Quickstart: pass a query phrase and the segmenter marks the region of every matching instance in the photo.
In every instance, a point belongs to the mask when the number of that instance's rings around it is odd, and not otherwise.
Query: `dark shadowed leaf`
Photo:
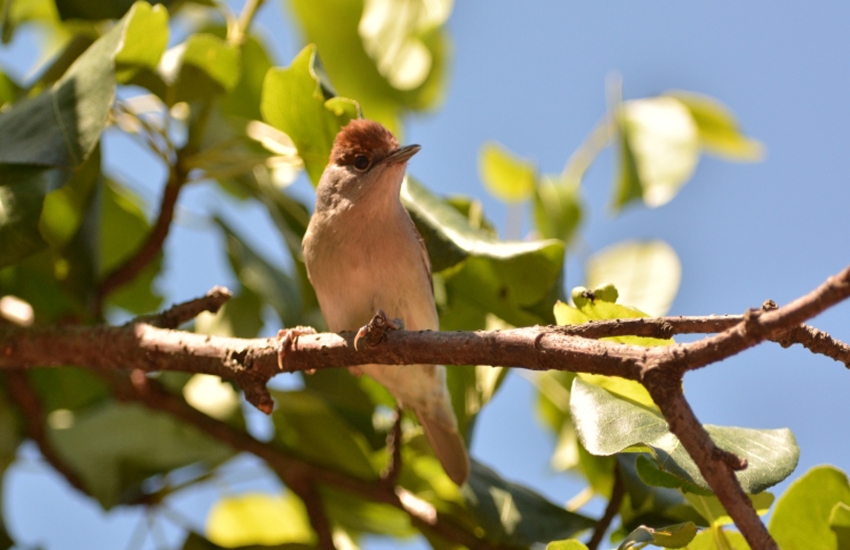
[[[651,544],[665,548],[681,548],[686,546],[693,540],[697,533],[697,526],[690,522],[660,528],[640,527],[633,531],[621,543],[618,547],[618,550],[627,550],[633,548],[642,548],[647,544]]]
[[[39,224],[45,196],[51,191],[64,185],[71,176],[71,171],[27,165],[0,164],[0,221],[0,267],[11,265],[32,254],[48,246],[39,229]]]
[[[504,480],[492,470],[473,460],[469,479],[462,489],[468,506],[486,532],[488,539],[505,544],[528,545],[568,538],[578,533],[593,527],[595,521],[587,517],[570,512],[552,503],[526,487]]]
[[[339,525],[348,532],[355,535],[362,533],[379,533],[401,538],[412,536],[415,532],[411,525],[410,516],[405,512],[392,506],[363,499],[349,493],[327,487],[321,491],[328,515],[333,522]]]
[[[81,164],[93,150],[105,126],[115,92],[115,58],[123,58],[125,69],[134,64],[148,62],[152,56],[148,53],[140,54],[138,41],[154,29],[162,30],[164,7],[154,7],[139,1],[124,18],[83,53],[54,85],[33,98],[24,100],[0,114],[0,162],[49,166],[72,167]],[[124,38],[135,38],[135,42],[126,42]]]
[[[291,392],[273,392],[276,404],[272,417],[276,430],[275,443],[310,460],[345,471],[362,478],[375,478],[377,475],[370,460],[371,449],[364,436],[355,430],[328,405],[319,395],[309,391],[295,391]]]
[[[457,268],[442,274],[449,301],[457,294],[484,312],[490,312],[514,326],[525,326],[552,320],[550,300],[542,312],[538,306],[549,300],[555,286],[559,284],[564,256],[564,243],[556,240],[526,241],[499,241],[486,231],[471,227],[468,219],[452,206],[436,197],[412,178],[408,178],[402,188],[401,198],[421,232],[432,261],[432,270],[445,269],[457,265]]]
[[[100,267],[99,272],[102,277],[120,265],[136,252],[150,233],[150,226],[142,208],[141,199],[128,189],[110,180],[106,180],[100,207],[99,249],[100,253]],[[162,298],[152,285],[162,268],[162,252],[131,281],[109,295],[109,303],[138,314],[154,311],[161,305]]]
[[[203,463],[204,467],[216,466],[233,455],[233,450],[167,414],[150,410],[138,404],[120,404],[111,402],[82,413],[72,415],[66,428],[49,430],[50,441],[62,459],[79,474],[89,492],[105,509],[140,496],[140,483],[151,476],[196,463]]]
[[[610,455],[621,452],[638,450],[651,452],[661,470],[676,476],[707,491],[711,490],[694,463],[675,436],[669,432],[666,421],[655,411],[616,397],[602,388],[576,377],[571,392],[571,411],[581,441],[587,450],[596,455]],[[748,468],[736,474],[744,490],[751,494],[760,492],[786,478],[796,466],[799,456],[799,449],[790,430],[760,430],[705,425],[705,428],[718,446],[748,460]]]

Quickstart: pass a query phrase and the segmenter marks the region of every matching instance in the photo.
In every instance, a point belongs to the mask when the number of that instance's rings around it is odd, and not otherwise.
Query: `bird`
[[[339,130],[316,191],[316,204],[302,243],[304,262],[328,328],[333,332],[356,331],[366,325],[380,309],[391,319],[400,319],[407,330],[439,330],[439,320],[434,298],[430,261],[421,236],[400,200],[400,192],[408,161],[422,148],[418,145],[400,146],[392,132],[376,121],[355,118]],[[368,364],[350,368],[354,373],[368,375],[386,387],[401,406],[414,411],[435,454],[449,478],[460,486],[468,478],[470,466],[466,446],[459,432],[446,381],[446,368],[440,365],[386,365]]]

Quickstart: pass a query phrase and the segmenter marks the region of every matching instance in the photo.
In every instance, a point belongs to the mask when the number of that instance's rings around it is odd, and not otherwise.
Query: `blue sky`
[[[850,263],[850,100],[850,4],[843,2],[573,2],[469,1],[457,2],[448,25],[454,42],[445,101],[440,110],[408,118],[404,141],[424,146],[410,164],[410,171],[439,194],[467,194],[482,200],[488,217],[504,228],[505,208],[486,194],[477,174],[477,154],[482,143],[493,138],[520,155],[533,159],[544,172],[557,172],[606,111],[605,80],[613,71],[622,76],[625,99],[651,96],[673,88],[702,92],[721,100],[733,110],[746,133],[766,144],[767,156],[760,164],[735,164],[704,156],[693,179],[672,202],[658,209],[632,208],[614,218],[607,209],[613,173],[611,153],[603,153],[588,173],[582,189],[589,212],[577,251],[568,261],[568,287],[582,284],[582,262],[589,253],[625,239],[663,239],[677,251],[683,266],[682,284],[671,315],[734,314],[773,298],[780,305],[802,295]],[[761,428],[791,427],[801,448],[800,464],[792,480],[815,464],[830,463],[850,470],[846,433],[850,430],[850,375],[842,365],[796,348],[765,345],[685,377],[686,392],[696,413],[704,423]],[[31,462],[15,467],[4,489],[5,510],[17,505],[10,527],[25,542],[47,541],[49,548],[89,548],[91,530],[101,530],[105,547],[123,548],[138,517],[123,510],[106,515],[74,498],[54,476],[38,480]],[[558,503],[569,499],[582,487],[568,477],[547,471],[553,441],[534,419],[532,386],[515,375],[484,413],[471,453],[509,478],[535,487]],[[231,208],[201,185],[182,196],[179,224],[167,245],[172,256],[163,285],[170,302],[200,295],[215,284],[233,284],[220,255],[221,239],[208,233],[207,212],[221,210],[274,260],[283,263],[285,254],[258,210]],[[271,1],[260,12],[257,21],[281,65],[286,65],[302,45],[282,3]],[[163,171],[150,159],[143,159],[119,170],[152,203],[156,202]],[[25,36],[10,48],[0,49],[0,64],[27,75],[34,56],[33,41]],[[850,342],[850,305],[843,304],[813,320],[814,325]],[[203,518],[203,497],[196,495],[185,498],[193,518]],[[127,143],[110,136],[105,152],[118,156],[131,149]],[[86,533],[67,537],[67,526],[85,522]],[[310,187],[302,183],[294,189],[305,201],[312,202]],[[36,492],[52,505],[26,506]],[[195,265],[211,261],[211,267],[198,274]]]

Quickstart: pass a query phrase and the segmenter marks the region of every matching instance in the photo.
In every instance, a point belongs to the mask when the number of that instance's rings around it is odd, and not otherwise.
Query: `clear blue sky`
[[[680,315],[739,313],[770,298],[781,304],[803,294],[850,263],[850,101],[850,4],[843,2],[587,2],[458,1],[448,25],[454,45],[445,104],[434,113],[409,118],[405,140],[423,145],[409,170],[439,194],[462,193],[481,199],[490,218],[503,227],[506,209],[486,195],[477,175],[477,153],[484,140],[496,139],[520,155],[534,159],[543,171],[557,172],[605,112],[605,76],[616,70],[622,77],[626,99],[650,96],[673,88],[709,93],[735,111],[744,130],[767,145],[767,158],[759,164],[734,164],[703,157],[693,179],[671,203],[659,209],[634,208],[613,219],[607,209],[613,170],[610,153],[603,154],[585,179],[584,194],[590,210],[581,247],[587,253],[628,238],[664,239],[675,248],[683,265],[682,286],[670,313]],[[703,423],[761,428],[791,427],[802,450],[796,477],[815,464],[830,463],[850,470],[847,436],[850,427],[850,374],[842,365],[798,349],[766,345],[685,377],[686,392]],[[55,476],[45,480],[30,458],[14,468],[4,488],[4,507],[12,518],[10,529],[25,543],[45,542],[48,548],[124,548],[138,515],[121,510],[105,514],[75,498]],[[516,375],[484,413],[471,453],[509,478],[535,487],[558,503],[570,499],[581,487],[565,476],[547,472],[553,442],[534,419],[532,386]],[[180,224],[167,246],[172,257],[162,284],[170,302],[200,295],[213,285],[232,282],[222,259],[200,274],[195,266],[221,255],[220,239],[205,233],[207,212],[223,210],[279,263],[284,253],[256,211],[230,209],[202,186],[182,197]],[[258,18],[281,65],[287,65],[301,44],[280,2],[270,1]],[[120,170],[154,204],[163,174],[150,160]],[[815,319],[812,324],[850,342],[850,305],[845,304]],[[25,38],[0,53],[0,63],[27,75],[33,41]],[[192,519],[202,521],[211,492],[184,497]],[[568,286],[582,284],[582,256],[569,259]],[[128,145],[109,137],[106,154],[122,154]],[[312,203],[311,190],[303,183],[296,187],[300,196]],[[175,533],[165,528],[165,539],[174,540]]]

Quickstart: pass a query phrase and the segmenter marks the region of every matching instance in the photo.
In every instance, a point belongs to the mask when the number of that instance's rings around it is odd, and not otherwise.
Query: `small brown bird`
[[[336,137],[330,158],[318,185],[316,206],[303,241],[303,252],[307,270],[329,329],[334,332],[357,330],[367,324],[378,310],[383,310],[390,319],[400,318],[408,330],[439,330],[439,324],[434,298],[429,259],[420,235],[398,197],[408,160],[421,149],[419,145],[401,146],[391,132],[377,122],[366,120],[354,120],[344,127]],[[394,366],[370,364],[353,367],[353,371],[367,374],[385,386],[401,405],[415,411],[434,450],[448,476],[457,484],[462,484],[469,475],[469,461],[463,440],[459,434],[446,383],[446,367],[434,365]]]

